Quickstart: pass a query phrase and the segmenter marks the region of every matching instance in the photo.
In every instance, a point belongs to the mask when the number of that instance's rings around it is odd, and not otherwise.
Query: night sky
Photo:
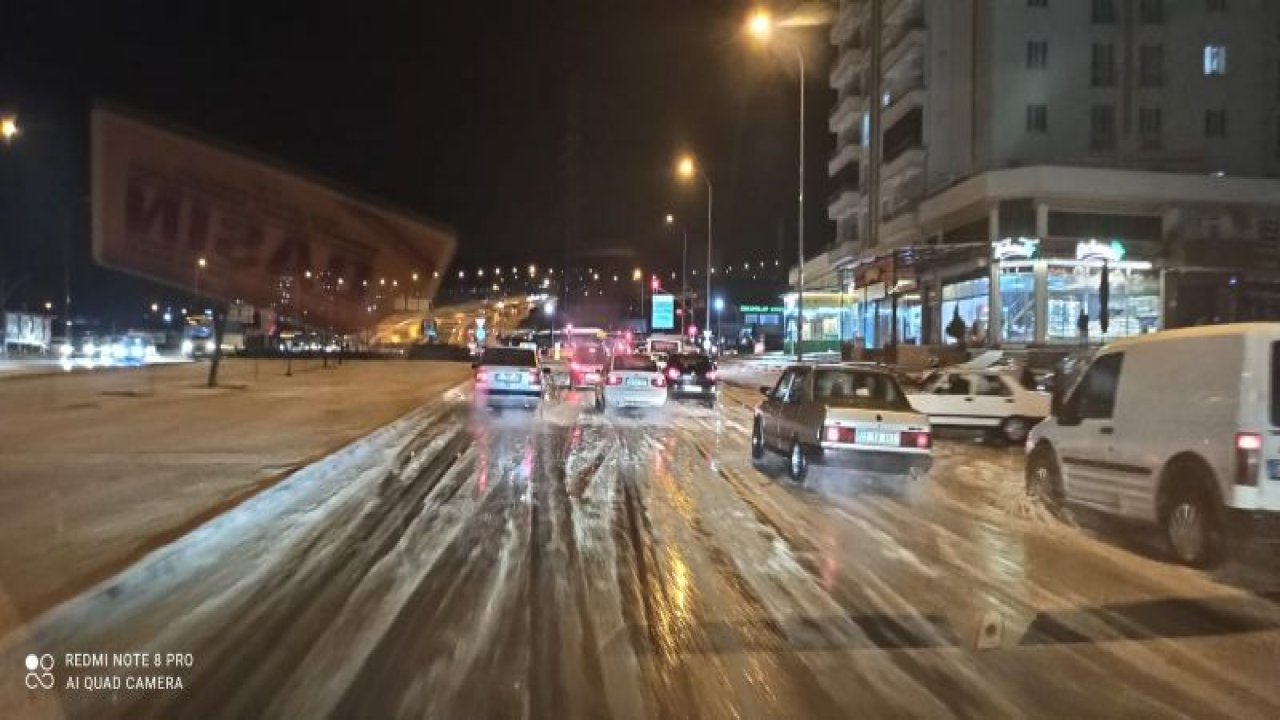
[[[700,185],[681,185],[671,171],[681,149],[693,150],[707,168],[716,190],[717,263],[794,258],[797,108],[794,59],[755,50],[740,36],[741,23],[752,4],[731,0],[544,0],[516,2],[152,2],[93,3],[70,0],[7,0],[0,11],[0,111],[18,112],[26,134],[0,155],[0,279],[28,278],[8,304],[32,306],[61,297],[64,238],[69,248],[73,295],[80,309],[132,305],[161,291],[145,283],[93,266],[88,254],[87,116],[94,97],[120,103],[301,167],[451,225],[460,233],[456,266],[546,264],[678,266],[680,246],[661,221],[668,210],[691,221],[691,263],[703,263],[705,200]],[[808,242],[811,253],[831,240],[834,227],[825,219],[826,162],[833,141],[825,128],[832,97],[826,82],[826,27],[803,31],[809,63]]]

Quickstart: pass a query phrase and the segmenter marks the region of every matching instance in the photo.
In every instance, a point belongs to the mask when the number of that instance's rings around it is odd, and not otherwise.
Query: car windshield
[[[0,719],[91,718],[565,718],[1278,718],[1280,710],[1280,0],[412,0],[406,1],[0,0]]]
[[[653,358],[646,355],[621,355],[614,357],[612,367],[615,370],[656,372],[658,368]]]
[[[503,366],[532,367],[536,365],[536,359],[534,350],[514,348],[489,348],[484,351],[480,363],[484,365]]]

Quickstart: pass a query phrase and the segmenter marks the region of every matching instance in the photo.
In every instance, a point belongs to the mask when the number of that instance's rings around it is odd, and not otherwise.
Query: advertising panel
[[[672,330],[675,326],[675,309],[674,296],[669,294],[655,294],[652,298],[652,318],[651,325],[653,330]]]

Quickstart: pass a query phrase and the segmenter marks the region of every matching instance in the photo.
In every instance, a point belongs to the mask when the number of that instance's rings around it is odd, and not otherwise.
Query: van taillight
[[[474,380],[476,384],[480,384],[482,385],[488,383],[489,379],[489,373],[484,370],[477,370],[475,374]]]
[[[1262,436],[1257,433],[1242,432],[1235,435],[1235,484],[1246,486],[1256,486],[1258,482],[1260,456],[1263,442]]]

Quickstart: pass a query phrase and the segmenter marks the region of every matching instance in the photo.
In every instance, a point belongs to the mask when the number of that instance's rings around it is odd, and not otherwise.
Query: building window
[[[1138,121],[1140,141],[1142,149],[1149,150],[1160,149],[1162,145],[1162,114],[1160,108],[1144,108],[1139,109]]]
[[[1028,7],[1040,8],[1044,8],[1048,6],[1048,0],[1028,0]]]
[[[1091,110],[1090,139],[1090,149],[1094,151],[1109,151],[1115,148],[1115,118],[1114,105],[1094,105]]]
[[[1164,22],[1163,4],[1162,0],[1141,0],[1139,11],[1140,21],[1144,24],[1160,24]]]
[[[1026,115],[1026,128],[1028,133],[1047,133],[1047,105],[1039,104],[1041,105],[1028,105]]]
[[[1207,12],[1214,13],[1226,13],[1226,0],[1207,0],[1206,5]]]
[[[1218,76],[1225,75],[1227,71],[1227,48],[1223,45],[1205,45],[1203,53],[1203,71],[1205,76]]]
[[[1163,85],[1164,54],[1162,45],[1141,45],[1139,51],[1139,82],[1142,87],[1158,87]]]
[[[1222,109],[1209,109],[1205,113],[1204,133],[1206,137],[1213,137],[1222,138],[1226,136],[1227,124],[1226,111]]]
[[[1114,45],[1094,43],[1092,47],[1091,85],[1095,87],[1110,87],[1115,85],[1115,58]]]
[[[1043,68],[1047,67],[1047,41],[1029,41],[1027,44],[1027,68]]]
[[[1111,24],[1116,22],[1116,12],[1114,0],[1092,0],[1092,23],[1103,24]]]

